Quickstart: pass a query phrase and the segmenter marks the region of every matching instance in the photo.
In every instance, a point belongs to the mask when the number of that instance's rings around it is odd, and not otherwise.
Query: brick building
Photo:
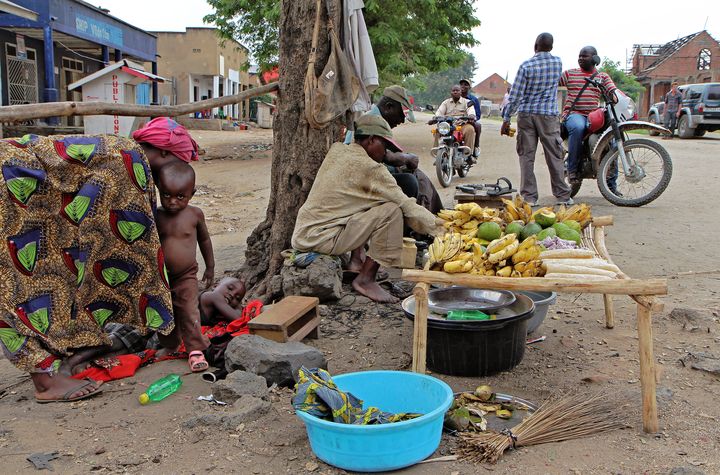
[[[645,92],[641,94],[638,106],[638,112],[640,116],[646,116],[649,108],[653,103],[661,101],[663,97],[669,90],[673,81],[677,81],[681,84],[713,82],[720,81],[720,44],[706,31],[701,31],[661,45],[645,44],[634,44],[631,71],[645,87]]]
[[[511,84],[509,83],[497,73],[494,73],[473,87],[471,90],[474,95],[481,99],[488,100],[495,104],[500,104],[507,89]]]

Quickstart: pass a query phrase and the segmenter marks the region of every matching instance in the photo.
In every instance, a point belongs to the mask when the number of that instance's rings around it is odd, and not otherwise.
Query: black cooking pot
[[[473,377],[486,376],[511,369],[520,363],[524,355],[528,324],[535,311],[535,305],[531,298],[522,294],[516,294],[516,300],[508,306],[497,311],[497,318],[493,320],[475,321],[461,321],[447,320],[441,315],[431,313],[428,318],[427,347],[427,367],[433,371],[447,375]],[[403,309],[409,319],[414,320],[415,306],[415,297],[411,296],[403,301]]]

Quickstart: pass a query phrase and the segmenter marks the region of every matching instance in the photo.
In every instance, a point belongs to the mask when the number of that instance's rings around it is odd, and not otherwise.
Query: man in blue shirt
[[[560,59],[550,54],[553,47],[553,36],[548,33],[541,33],[536,39],[534,56],[521,64],[510,92],[507,105],[503,111],[503,123],[501,127],[501,135],[509,135],[511,115],[518,110],[518,130],[516,146],[521,168],[521,178],[520,195],[531,205],[536,205],[538,198],[537,182],[534,173],[534,164],[538,141],[542,144],[547,165],[550,173],[552,192],[558,204],[573,204],[570,194],[571,190],[565,179],[564,155],[558,117],[557,96],[558,83],[562,72],[562,64]]]
[[[475,131],[475,136],[473,154],[474,159],[478,158],[480,153],[479,144],[479,139],[481,132],[481,125],[480,121],[481,113],[480,102],[478,98],[472,94],[469,93],[471,86],[470,81],[464,78],[459,81],[459,85],[461,86],[461,96],[467,99],[473,103],[475,111],[475,116],[476,118],[473,124]]]

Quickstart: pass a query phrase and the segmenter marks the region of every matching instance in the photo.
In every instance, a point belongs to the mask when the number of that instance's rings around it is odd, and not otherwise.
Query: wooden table
[[[417,282],[414,291],[416,302],[413,345],[413,371],[425,373],[426,367],[427,323],[428,311],[428,290],[431,283],[467,286],[472,288],[583,293],[595,293],[603,295],[606,323],[606,327],[610,329],[614,328],[614,312],[612,295],[627,295],[637,303],[637,328],[639,339],[639,348],[640,376],[643,411],[642,418],[644,431],[650,433],[658,432],[655,363],[653,352],[652,314],[663,311],[663,304],[654,297],[667,294],[667,279],[632,279],[620,271],[618,279],[606,281],[578,282],[571,279],[522,278],[508,278],[416,270],[404,270],[402,276],[404,280]],[[605,227],[611,225],[613,221],[612,216],[593,218],[593,223],[583,230],[583,244],[608,262],[612,262],[605,246]]]

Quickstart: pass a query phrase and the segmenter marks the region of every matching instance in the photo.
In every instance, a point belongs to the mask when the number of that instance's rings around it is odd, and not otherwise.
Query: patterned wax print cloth
[[[111,136],[28,136],[0,141],[0,346],[9,360],[22,370],[29,372],[55,372],[63,358],[75,349],[110,344],[103,327],[109,322],[131,325],[144,334],[151,330],[166,334],[174,328],[171,302],[163,256],[153,216],[155,193],[148,162],[140,146],[130,139]]]
[[[298,374],[298,381],[295,387],[296,392],[292,399],[292,405],[296,411],[302,411],[319,418],[339,423],[360,425],[381,424],[397,422],[411,419],[421,416],[421,414],[407,413],[401,413],[395,414],[384,412],[374,406],[363,410],[363,402],[350,393],[340,390],[334,383],[330,374],[322,369],[308,369],[302,366]]]

